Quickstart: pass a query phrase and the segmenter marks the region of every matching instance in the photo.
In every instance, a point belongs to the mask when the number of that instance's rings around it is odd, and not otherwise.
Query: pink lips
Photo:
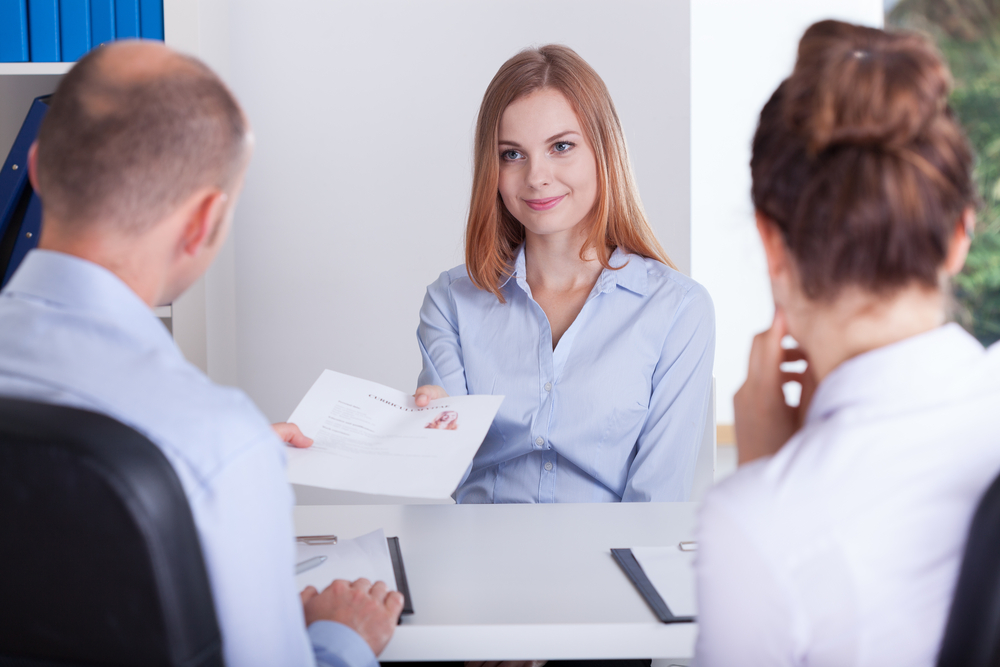
[[[567,195],[561,195],[563,196],[532,200],[524,200],[529,207],[536,211],[541,211],[548,210],[556,206]]]

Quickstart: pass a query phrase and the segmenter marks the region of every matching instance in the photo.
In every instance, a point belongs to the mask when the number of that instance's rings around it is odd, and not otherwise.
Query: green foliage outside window
[[[965,269],[954,281],[958,321],[983,343],[988,345],[1000,339],[1000,0],[900,0],[886,18],[887,29],[900,28],[920,31],[933,37],[952,72],[955,84],[950,102],[964,128],[977,155],[976,178],[984,204],[979,213],[977,228]]]

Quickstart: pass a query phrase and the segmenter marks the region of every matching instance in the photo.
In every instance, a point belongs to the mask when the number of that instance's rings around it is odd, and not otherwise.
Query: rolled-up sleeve
[[[711,297],[701,285],[693,284],[680,304],[667,333],[660,357],[652,376],[650,401],[647,418],[637,441],[636,455],[629,468],[623,501],[688,501],[691,492],[698,453],[704,434],[711,396],[715,346],[715,314]]]

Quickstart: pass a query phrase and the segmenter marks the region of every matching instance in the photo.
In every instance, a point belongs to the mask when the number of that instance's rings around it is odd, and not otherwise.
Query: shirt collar
[[[617,247],[609,259],[610,269],[603,269],[596,284],[597,291],[603,293],[611,292],[617,285],[644,297],[648,289],[648,278],[646,266],[642,257],[628,253]],[[521,243],[515,259],[512,273],[501,284],[502,289],[513,277],[519,281],[526,281],[525,245]]]
[[[35,249],[29,252],[3,291],[6,294],[28,297],[46,302],[62,308],[77,310],[113,321],[117,326],[150,343],[174,347],[171,336],[146,303],[114,273],[92,262],[72,255],[48,250]]]
[[[806,421],[807,425],[822,421],[842,409],[855,405],[882,405],[899,403],[915,409],[919,407],[920,397],[932,389],[942,389],[950,383],[961,383],[967,372],[980,367],[987,354],[979,342],[954,322],[859,355],[840,364],[818,386],[808,410]]]

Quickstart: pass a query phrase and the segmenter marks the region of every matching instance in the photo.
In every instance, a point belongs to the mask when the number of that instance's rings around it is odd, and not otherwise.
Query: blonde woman
[[[466,264],[445,272],[427,289],[417,334],[424,365],[416,394],[418,406],[447,395],[502,394],[506,399],[455,496],[459,503],[685,501],[689,496],[709,400],[714,350],[714,311],[706,290],[676,270],[650,229],[635,185],[620,123],[606,87],[595,71],[569,47],[551,45],[520,52],[501,67],[486,91],[476,126],[473,187],[466,237]]]

